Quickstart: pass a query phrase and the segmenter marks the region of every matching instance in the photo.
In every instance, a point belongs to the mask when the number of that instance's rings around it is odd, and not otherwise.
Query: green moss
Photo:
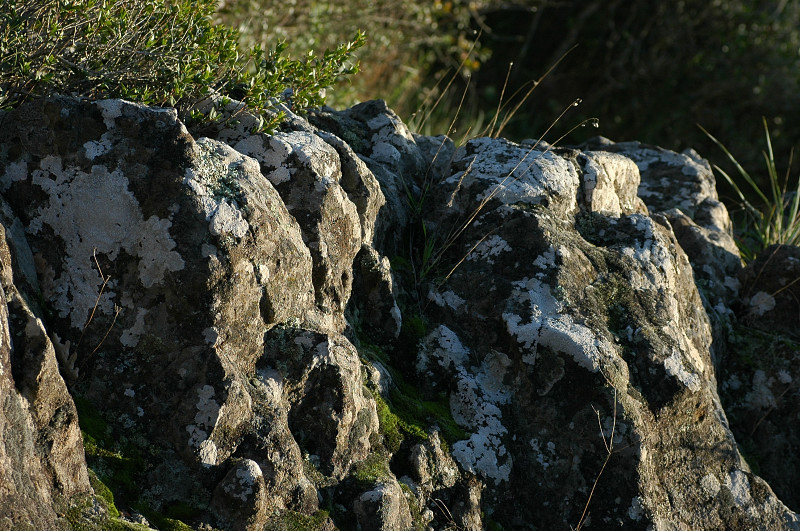
[[[110,438],[111,430],[108,424],[90,402],[84,398],[79,396],[72,396],[75,403],[79,418],[79,424],[84,435],[90,437],[94,443],[104,446],[110,445],[112,441]]]
[[[440,431],[445,445],[467,438],[467,433],[457,425],[450,412],[449,399],[446,393],[442,393],[433,400],[426,400],[420,391],[408,383],[400,372],[391,367],[389,357],[380,347],[360,340],[357,346],[360,353],[366,362],[378,361],[389,371],[393,383],[388,400],[381,396],[377,389],[371,388],[370,390],[375,400],[380,426],[386,448],[393,453],[399,449],[404,441],[423,442],[428,440],[428,432],[435,427]]]
[[[394,454],[400,447],[404,438],[399,426],[401,422],[398,416],[392,413],[388,405],[376,390],[371,390],[375,400],[379,421],[380,431],[384,438],[384,443],[387,449]]]
[[[89,469],[89,475],[90,483],[95,493],[96,497],[100,499],[106,506],[109,516],[116,519],[120,514],[114,503],[114,497],[112,492],[96,475],[93,470]]]
[[[132,444],[120,445],[115,440],[113,431],[96,408],[84,397],[74,396],[74,400],[77,408],[87,462],[90,468],[90,481],[97,497],[108,508],[109,519],[100,523],[86,523],[85,508],[78,507],[73,512],[76,519],[72,525],[74,529],[89,530],[144,530],[148,527],[119,520],[119,512],[115,504],[115,498],[122,498],[128,506],[134,507],[162,531],[188,531],[193,529],[180,520],[196,517],[202,511],[186,504],[178,502],[168,506],[163,515],[151,510],[141,502],[137,501],[141,490],[138,476],[146,467],[146,460],[142,457],[140,449]]]
[[[416,342],[423,338],[427,333],[427,325],[424,317],[417,314],[414,314],[407,317],[404,315],[401,331],[400,333]]]
[[[381,479],[391,476],[388,461],[388,455],[379,451],[372,453],[364,460],[356,464],[355,468],[351,475],[356,481],[366,487],[370,486]]]
[[[403,482],[399,482],[399,485],[408,503],[412,519],[413,528],[418,530],[427,529],[427,527],[424,522],[417,498],[411,489],[410,486]]]
[[[323,510],[319,510],[312,515],[307,515],[294,511],[286,511],[271,520],[265,527],[265,531],[301,531],[323,529],[325,524],[329,518],[329,513]]]
[[[80,499],[73,500],[71,507],[65,512],[65,517],[70,527],[73,531],[148,531],[151,529],[146,526],[125,521],[110,515],[101,517],[96,514],[92,497],[87,496]],[[98,497],[101,503],[105,501]]]
[[[393,411],[403,422],[402,426],[406,434],[420,441],[427,440],[427,428],[437,426],[443,438],[448,444],[467,438],[467,433],[455,422],[450,411],[449,398],[446,393],[441,393],[436,400],[426,400],[418,389],[409,384],[398,374],[393,374],[395,386],[390,392],[390,403]]]
[[[144,508],[140,508],[140,512],[147,518],[149,522],[155,526],[161,531],[193,531],[193,528],[179,520],[165,516],[157,512]]]

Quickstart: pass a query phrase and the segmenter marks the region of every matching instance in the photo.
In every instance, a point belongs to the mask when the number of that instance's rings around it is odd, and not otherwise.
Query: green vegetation
[[[479,132],[495,113],[499,103],[536,86],[535,97],[528,101],[507,126],[503,134],[515,139],[539,137],[560,110],[579,97],[584,101],[573,117],[576,123],[596,115],[602,127],[598,133],[615,140],[637,140],[678,150],[691,146],[705,156],[714,146],[693,124],[699,122],[715,133],[736,153],[741,153],[746,169],[759,165],[758,152],[745,156],[751,140],[759,135],[759,117],[766,116],[779,151],[800,139],[800,122],[788,118],[800,114],[800,54],[800,3],[777,0],[692,0],[676,3],[638,2],[609,3],[603,0],[531,0],[512,2],[497,0],[353,0],[345,3],[328,0],[290,0],[280,3],[264,0],[224,0],[216,17],[240,31],[244,45],[266,44],[276,37],[287,39],[291,52],[334,45],[352,35],[357,24],[370,29],[370,42],[359,52],[363,73],[331,96],[332,104],[341,107],[372,98],[383,98],[407,123],[417,121],[441,97],[435,113],[419,132],[443,134],[462,107],[452,135],[459,138],[468,128]],[[579,141],[596,133],[578,130],[569,141]],[[571,49],[564,59],[544,80],[540,77]],[[448,81],[463,62],[464,66],[449,88]]]
[[[377,480],[391,476],[391,473],[388,464],[389,455],[378,451],[370,453],[363,461],[356,464],[352,476],[356,481],[360,483],[366,488],[370,488]]]
[[[197,106],[214,93],[223,97],[218,101],[223,108],[232,98],[246,102],[251,111],[263,116],[262,130],[273,130],[284,117],[275,107],[281,100],[299,110],[321,105],[325,101],[324,90],[340,78],[358,71],[352,53],[366,42],[363,33],[357,32],[354,39],[327,51],[320,58],[309,50],[301,60],[288,59],[284,54],[287,44],[280,42],[265,52],[259,45],[244,53],[240,51],[236,31],[211,22],[217,3],[213,0],[173,0],[165,2],[156,0],[85,1],[9,0],[0,4],[0,108],[13,107],[30,98],[59,94],[69,94],[90,99],[123,98],[151,105],[176,107],[184,121],[196,123],[219,119],[219,109],[212,107],[203,115]]]
[[[86,399],[76,396],[74,400],[77,407],[87,461],[90,467],[94,469],[97,475],[116,496],[121,496],[128,502],[135,500],[139,491],[136,480],[136,476],[144,467],[145,461],[139,454],[138,450],[131,445],[122,448],[116,442],[108,425],[97,410]]]
[[[281,513],[280,515],[276,516],[265,525],[265,531],[304,531],[309,530],[324,529],[324,525],[329,517],[329,513],[324,510],[320,510],[309,516],[298,512],[289,510]]]
[[[439,430],[445,445],[467,438],[468,434],[455,422],[450,411],[448,393],[442,393],[433,400],[425,396],[415,387],[407,382],[401,372],[391,367],[387,356],[379,347],[360,341],[359,351],[368,363],[372,360],[378,361],[390,372],[392,382],[389,392],[388,400],[383,398],[376,388],[370,389],[376,403],[381,433],[384,438],[384,444],[391,454],[397,452],[405,441],[422,442],[428,439],[428,431],[434,427]]]
[[[238,30],[243,47],[248,48],[258,45],[266,47],[276,38],[287,40],[289,54],[300,56],[308,49],[330,48],[345,40],[359,28],[370,28],[370,40],[359,53],[362,63],[370,65],[350,85],[335,87],[330,102],[337,107],[349,106],[356,102],[377,98],[385,99],[406,119],[426,101],[435,100],[442,94],[448,72],[453,72],[463,63],[460,77],[464,79],[479,68],[489,55],[479,42],[475,43],[476,32],[472,22],[474,9],[481,9],[487,2],[408,0],[355,0],[344,2],[309,0],[290,0],[280,3],[267,0],[222,0],[216,15],[217,20]],[[452,105],[442,105],[442,118],[445,122]]]
[[[97,476],[90,468],[89,475],[90,483],[97,497],[103,501],[107,509],[109,516],[113,518],[118,518],[120,514],[114,503],[114,497],[111,491]]]
[[[729,160],[734,166],[742,180],[748,185],[761,205],[757,208],[749,201],[737,181],[719,166],[714,166],[735,191],[738,197],[746,218],[739,223],[738,230],[740,237],[737,242],[743,258],[748,262],[753,260],[763,249],[773,244],[800,245],[800,178],[794,190],[789,188],[790,173],[792,158],[791,153],[785,176],[782,181],[778,173],[767,120],[763,119],[767,150],[762,152],[766,168],[766,179],[757,179],[751,176],[724,145],[707,131],[702,129],[714,143],[721,148]],[[768,191],[764,191],[759,183],[768,182]]]
[[[198,514],[197,510],[184,504],[174,504],[167,508],[166,516],[151,510],[138,499],[140,492],[136,476],[145,468],[145,459],[141,457],[139,449],[132,445],[120,446],[115,440],[113,432],[101,415],[88,400],[79,396],[74,396],[82,434],[91,483],[97,497],[107,507],[109,519],[91,528],[83,514],[85,508],[77,507],[73,512],[71,520],[74,529],[133,530],[146,528],[137,524],[133,524],[119,519],[120,514],[115,504],[115,498],[120,497],[128,507],[134,507],[159,529],[165,531],[190,531],[192,528],[183,523],[180,519],[188,519]]]

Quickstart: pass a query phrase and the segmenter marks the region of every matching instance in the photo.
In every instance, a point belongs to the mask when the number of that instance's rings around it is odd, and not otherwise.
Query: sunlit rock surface
[[[120,510],[138,506],[197,528],[270,529],[296,525],[319,529],[478,529],[499,525],[506,529],[628,528],[633,529],[800,529],[790,485],[796,473],[776,474],[773,453],[762,453],[775,492],[739,452],[740,426],[760,411],[771,436],[790,449],[796,435],[779,420],[797,411],[785,402],[800,373],[782,361],[755,371],[737,361],[731,328],[748,319],[769,327],[763,316],[792,304],[742,270],[727,213],[716,194],[710,166],[697,155],[599,138],[574,149],[480,137],[456,148],[448,138],[415,136],[383,102],[368,102],[344,111],[322,110],[306,120],[295,115],[273,136],[251,133],[247,121],[195,139],[172,112],[115,100],[92,103],[53,98],[0,114],[0,191],[2,195],[3,339],[0,379],[5,404],[0,413],[0,525],[52,527],[73,506],[72,519],[100,527],[114,512],[92,496],[86,465],[114,492]],[[72,397],[81,405],[86,461]],[[730,429],[723,402],[738,412]],[[749,444],[768,444],[755,429]]]

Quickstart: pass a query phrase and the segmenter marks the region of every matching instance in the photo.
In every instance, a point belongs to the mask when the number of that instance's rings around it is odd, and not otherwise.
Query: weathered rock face
[[[63,511],[73,503],[91,493],[75,406],[59,373],[56,350],[42,322],[30,307],[28,301],[35,293],[28,289],[36,283],[31,254],[23,235],[19,231],[19,221],[14,218],[5,202],[0,200],[0,336],[0,456],[0,527],[7,529],[56,529],[67,526]]]
[[[300,526],[323,529],[463,528],[548,529],[624,526],[635,529],[799,529],[800,521],[741,457],[717,393],[716,374],[725,361],[725,327],[733,321],[741,267],[725,209],[717,199],[709,167],[697,155],[599,139],[577,149],[554,149],[544,144],[478,138],[457,149],[444,137],[417,137],[380,101],[316,114],[310,123],[294,116],[275,136],[252,135],[245,126],[219,131],[214,138],[193,138],[172,112],[116,101],[90,103],[61,99],[32,103],[0,116],[0,183],[7,248],[0,248],[6,305],[0,308],[6,332],[0,369],[4,405],[0,419],[0,499],[40,509],[0,515],[47,526],[57,520],[52,492],[67,498],[90,492],[70,391],[99,412],[85,427],[89,464],[127,507],[137,504],[196,525],[236,530]],[[139,466],[121,472],[114,451]],[[790,476],[778,480],[785,495]]]
[[[275,509],[317,510],[319,501],[316,489],[304,472],[304,462],[324,452],[326,472],[339,478],[367,454],[378,423],[372,396],[365,390],[356,349],[338,333],[344,329],[343,309],[350,292],[352,263],[363,239],[359,211],[338,183],[341,176],[339,153],[319,138],[288,133],[283,141],[275,137],[279,169],[294,164],[278,157],[297,157],[296,188],[285,190],[286,201],[262,172],[258,162],[213,139],[194,140],[172,112],[149,109],[116,100],[94,104],[62,100],[41,102],[4,116],[3,139],[4,164],[3,193],[20,213],[44,299],[52,312],[47,325],[58,333],[70,362],[61,367],[75,381],[75,391],[102,411],[115,433],[137,443],[147,460],[141,495],[157,510],[179,501],[206,508],[212,492],[221,522],[256,529]],[[286,348],[308,348],[293,366],[280,365],[291,353],[270,354],[268,331],[280,323],[295,335]],[[240,518],[231,514],[226,498],[241,494],[234,487],[244,462],[252,480],[255,499]],[[358,189],[358,173],[350,167],[347,184]],[[326,419],[328,424],[322,432],[314,423]]]
[[[624,157],[607,152],[553,153],[505,142],[482,139],[469,142],[455,154],[453,175],[438,186],[429,219],[443,227],[476,216],[450,252],[452,263],[464,260],[450,277],[443,293],[432,293],[434,328],[425,339],[417,359],[417,371],[431,386],[450,388],[453,417],[473,435],[453,445],[453,455],[462,466],[486,479],[484,497],[500,524],[513,528],[535,523],[549,529],[577,525],[591,492],[591,522],[604,526],[704,528],[744,528],[757,525],[794,526],[798,521],[742,461],[720,405],[710,355],[711,329],[693,278],[692,268],[664,215],[650,214],[629,190],[639,184],[635,160],[667,165],[658,159],[676,157],[663,151]],[[592,488],[611,449],[606,468],[614,475],[614,489]]]

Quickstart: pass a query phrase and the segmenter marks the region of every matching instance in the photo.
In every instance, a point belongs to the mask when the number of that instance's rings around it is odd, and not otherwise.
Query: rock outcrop
[[[307,120],[291,115],[283,130],[271,136],[250,133],[246,114],[238,126],[195,139],[171,110],[149,108],[118,100],[86,102],[63,98],[31,102],[0,116],[0,193],[2,197],[2,351],[0,355],[0,522],[11,528],[99,525],[117,512],[102,491],[109,486],[119,507],[141,509],[153,526],[176,518],[195,528],[246,529],[448,529],[555,529],[622,526],[634,529],[800,529],[785,476],[778,478],[780,499],[742,456],[717,391],[717,373],[728,370],[728,340],[740,287],[754,285],[739,260],[725,208],[717,199],[710,167],[698,155],[600,139],[570,150],[538,142],[481,138],[456,148],[448,138],[415,136],[382,102],[368,102],[344,111],[323,110]],[[800,377],[782,367],[765,374],[786,384]],[[746,304],[770,311],[766,298],[748,292]],[[94,474],[95,510],[86,462]]]

